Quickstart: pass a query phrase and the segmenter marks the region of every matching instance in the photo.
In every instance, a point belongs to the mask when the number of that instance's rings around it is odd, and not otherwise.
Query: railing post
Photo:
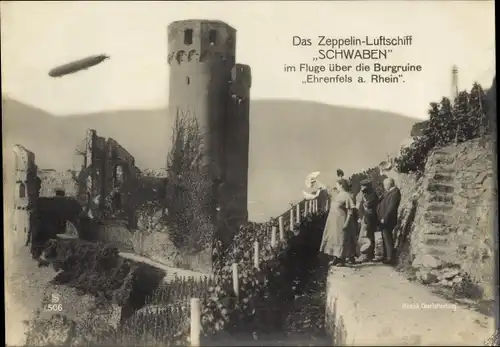
[[[317,213],[318,211],[318,199],[316,198],[313,202],[313,213]]]
[[[238,265],[237,263],[233,263],[232,265],[233,279],[233,289],[235,293],[236,297],[239,297],[239,284],[238,269]]]
[[[306,217],[309,212],[309,200],[305,200],[304,203],[304,207],[303,216]]]
[[[259,267],[259,243],[260,242],[256,241],[254,243],[254,266],[257,270]]]
[[[296,205],[296,223],[299,224],[300,224],[300,203]]]
[[[273,247],[273,249],[276,245],[276,236],[277,230],[276,226],[273,226],[271,230],[271,247]]]
[[[283,241],[284,239],[284,227],[283,216],[281,216],[278,218],[279,228],[279,237],[280,241]]]
[[[294,208],[292,207],[290,211],[290,231],[293,231],[294,229],[294,223],[295,225],[294,216]]]
[[[191,298],[190,317],[190,342],[192,347],[200,347],[200,341],[201,319],[201,306],[199,298]]]
[[[324,213],[325,212],[329,210],[329,198],[330,200],[329,196],[325,201],[325,209]]]

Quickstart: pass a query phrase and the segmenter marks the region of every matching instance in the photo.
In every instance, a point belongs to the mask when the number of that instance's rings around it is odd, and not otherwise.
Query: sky
[[[2,92],[10,97],[60,116],[121,109],[144,109],[165,107],[168,101],[167,26],[171,21],[195,18],[223,20],[237,29],[237,61],[252,66],[252,86],[251,95],[253,99],[295,99],[316,101],[328,104],[383,110],[425,120],[429,103],[451,95],[451,68],[454,63],[459,69],[458,81],[460,89],[469,89],[475,80],[488,88],[495,73],[494,1],[318,1],[208,2],[89,1],[67,2],[24,2],[1,2]],[[380,37],[412,35],[412,45],[393,47],[388,59],[378,63],[397,65],[409,63],[422,66],[422,71],[404,74],[404,83],[381,84],[367,83],[302,84],[303,73],[284,72],[284,65],[308,64],[374,64],[374,60],[338,61],[332,60],[312,61],[318,50],[326,47],[293,45],[293,36],[312,39],[315,44],[319,35],[335,38],[351,37]],[[91,55],[106,53],[112,58],[91,69],[59,79],[49,78],[48,71],[56,66]]]

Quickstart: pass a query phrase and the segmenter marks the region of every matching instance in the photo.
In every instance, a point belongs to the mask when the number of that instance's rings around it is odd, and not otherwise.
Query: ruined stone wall
[[[14,212],[12,218],[11,226],[12,232],[11,236],[15,239],[14,246],[17,249],[20,245],[28,240],[28,236],[31,231],[33,224],[33,219],[36,218],[36,205],[40,184],[37,178],[37,168],[35,162],[35,154],[20,145],[15,145],[13,149],[14,155],[14,192],[13,196],[14,200]]]
[[[64,192],[64,196],[71,196],[76,197],[78,194],[78,185],[75,179],[76,172],[69,170],[61,172],[53,170],[44,170],[42,169],[38,171],[38,176],[41,180],[41,184],[40,197],[50,197],[55,196],[60,192]]]
[[[493,294],[494,251],[493,224],[493,217],[495,213],[496,190],[493,178],[493,152],[491,139],[477,139],[457,145],[435,150],[430,156],[426,165],[425,176],[418,182],[408,176],[403,176],[401,185],[403,198],[400,208],[400,227],[398,228],[400,255],[403,261],[410,262],[412,267],[417,270],[417,278],[425,284],[437,284],[456,290],[462,290],[469,282],[476,286],[478,291],[474,294],[489,300]]]
[[[19,237],[19,230],[24,236],[20,237],[27,241],[28,234],[32,236],[31,244],[42,244],[46,238],[55,233],[64,233],[69,221],[77,228],[81,229],[80,218],[91,210],[94,220],[111,219],[118,219],[128,221],[128,227],[135,227],[137,219],[133,195],[137,193],[144,193],[145,189],[138,191],[140,171],[136,166],[133,156],[114,140],[98,136],[94,130],[88,130],[86,136],[86,146],[82,154],[85,160],[81,169],[78,173],[71,171],[58,172],[50,169],[39,170],[35,163],[35,155],[20,145],[14,147],[15,162],[14,179],[15,184],[14,201],[14,213],[12,225],[13,232]],[[117,213],[104,213],[105,203],[113,205],[111,210]],[[113,199],[109,199],[112,194]]]
[[[79,181],[82,187],[86,187],[84,191],[80,191],[79,195],[87,209],[91,210],[94,215],[99,217],[106,218],[103,214],[106,208],[107,201],[113,196],[113,209],[118,210],[123,210],[120,217],[127,220],[132,227],[136,224],[131,195],[136,189],[136,181],[141,172],[135,165],[135,160],[133,156],[114,139],[98,136],[95,130],[87,130],[85,155],[86,159],[79,177]]]

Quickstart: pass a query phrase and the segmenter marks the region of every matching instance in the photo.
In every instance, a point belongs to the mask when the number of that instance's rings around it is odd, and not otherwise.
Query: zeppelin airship
[[[85,70],[101,63],[105,60],[111,58],[106,55],[94,55],[82,59],[65,64],[57,67],[49,71],[49,77],[60,77],[78,72],[78,71]]]

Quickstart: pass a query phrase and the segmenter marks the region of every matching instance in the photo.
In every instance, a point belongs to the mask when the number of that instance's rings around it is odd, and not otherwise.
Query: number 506
[[[62,311],[62,304],[48,304],[47,306],[47,310],[49,311],[53,311],[58,312]]]

